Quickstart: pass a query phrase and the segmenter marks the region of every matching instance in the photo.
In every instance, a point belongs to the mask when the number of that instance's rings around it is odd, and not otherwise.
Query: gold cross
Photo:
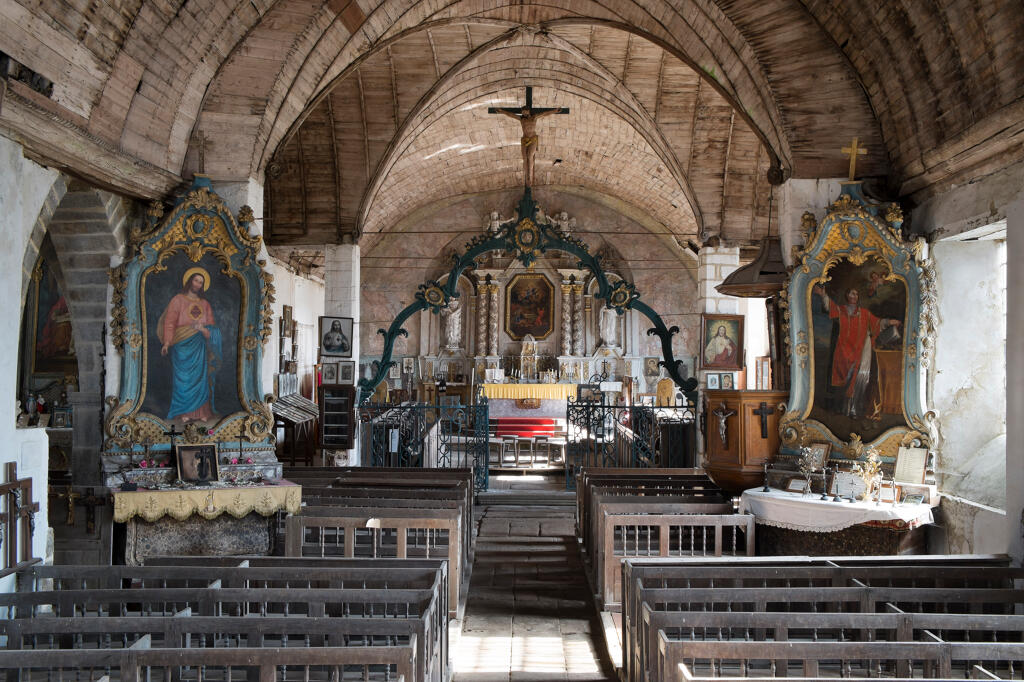
[[[866,148],[858,147],[858,138],[854,137],[850,146],[841,148],[841,153],[849,155],[850,159],[849,174],[849,180],[853,181],[855,178],[856,163],[858,155],[866,155],[867,151]]]

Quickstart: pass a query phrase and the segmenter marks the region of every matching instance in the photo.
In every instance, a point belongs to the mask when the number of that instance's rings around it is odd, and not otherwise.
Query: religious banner
[[[513,339],[519,341],[529,334],[540,341],[550,335],[554,327],[554,285],[541,273],[522,273],[514,276],[506,288],[506,318],[505,331]]]

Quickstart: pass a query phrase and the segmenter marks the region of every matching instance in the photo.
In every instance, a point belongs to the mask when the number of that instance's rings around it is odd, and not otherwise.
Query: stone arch
[[[67,287],[66,292],[79,371],[78,391],[68,395],[72,407],[73,435],[71,469],[74,482],[82,485],[101,484],[99,455],[102,445],[103,398],[108,389],[105,385],[106,326],[109,303],[109,269],[112,258],[121,256],[126,239],[127,209],[122,197],[71,181],[64,183],[65,190],[53,204],[48,220],[37,221],[51,237]],[[43,211],[56,195],[52,189]]]

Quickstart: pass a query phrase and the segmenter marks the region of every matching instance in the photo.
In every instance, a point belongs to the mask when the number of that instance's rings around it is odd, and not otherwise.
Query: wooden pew
[[[425,510],[379,507],[345,508],[328,506],[324,507],[304,507],[301,512],[286,519],[286,555],[298,557],[319,557],[332,556],[352,558],[362,555],[368,557],[391,556],[401,559],[422,552],[425,558],[447,558],[449,563],[449,613],[454,616],[457,612],[463,575],[461,518],[458,511],[445,509]],[[410,533],[414,542],[409,543]]]
[[[0,631],[9,635],[8,647],[26,643],[65,646],[118,646],[111,637],[120,633],[123,646],[129,646],[138,636],[149,635],[150,646],[205,646],[204,642],[219,632],[218,646],[273,646],[279,642],[295,647],[378,646],[412,643],[416,651],[414,674],[409,680],[441,681],[449,678],[447,562],[435,560],[327,560],[262,558],[251,560],[263,565],[256,567],[228,559],[162,558],[163,566],[57,566],[35,567],[23,574],[21,584],[27,587],[51,586],[54,591],[11,594],[3,605],[14,607],[15,620],[0,621]],[[65,623],[63,631],[80,633],[52,640],[61,630],[61,622]],[[41,617],[35,617],[42,606],[53,606]],[[186,565],[190,559],[201,565]],[[137,625],[140,618],[150,624]]]
[[[868,617],[893,615],[903,619],[902,638],[909,632],[925,641],[936,641],[936,627],[956,637],[994,625],[1001,636],[1020,641],[1022,636],[1020,617],[1011,616],[1015,605],[1024,603],[1024,590],[1016,589],[1024,570],[1006,568],[1006,557],[943,557],[748,558],[729,560],[627,560],[622,563],[623,585],[623,673],[627,680],[655,679],[663,669],[675,674],[675,666],[660,667],[655,660],[659,631],[674,634],[698,623],[702,634],[728,640],[734,624],[747,623],[740,631],[741,637],[759,640],[788,637],[800,623],[818,628],[817,634],[854,631],[859,638],[879,637]],[[965,613],[963,629],[951,631],[958,616],[945,615],[932,621],[930,611]],[[775,619],[774,629],[766,626]]]

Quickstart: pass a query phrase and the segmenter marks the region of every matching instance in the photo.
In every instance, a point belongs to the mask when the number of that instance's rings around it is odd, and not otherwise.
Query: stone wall
[[[20,145],[0,135],[0,287],[6,294],[0,298],[0,317],[8,322],[0,327],[0,440],[5,445],[0,450],[0,465],[16,461],[20,478],[30,476],[33,480],[33,498],[39,502],[40,510],[37,515],[33,540],[33,556],[47,557],[50,530],[47,523],[47,464],[48,442],[44,429],[16,429],[15,401],[20,339],[20,325],[27,280],[23,268],[33,251],[38,251],[38,241],[34,241],[32,235],[42,212],[52,213],[62,196],[63,181],[57,171],[42,167],[24,158]],[[0,582],[0,592],[12,591],[13,575]]]

